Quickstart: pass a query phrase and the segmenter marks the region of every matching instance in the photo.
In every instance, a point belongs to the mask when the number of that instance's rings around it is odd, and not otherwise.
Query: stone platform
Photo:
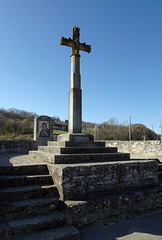
[[[98,197],[102,197],[119,193],[121,193],[124,191],[133,190],[133,191],[150,186],[154,186],[158,185],[158,174],[157,176],[158,165],[156,161],[120,161],[118,162],[99,163],[73,164],[69,165],[61,164],[49,165],[50,174],[51,174],[58,188],[59,193],[62,200],[87,200],[92,199]]]
[[[158,163],[153,160],[146,161],[140,160],[130,160],[130,153],[119,153],[115,147],[105,147],[105,142],[94,142],[92,135],[74,134],[68,134],[59,136],[57,143],[56,141],[48,142],[48,146],[42,146],[38,147],[38,151],[31,151],[29,155],[40,159],[48,164],[49,172],[57,186],[60,196],[62,200],[87,200],[96,197],[100,197],[119,193],[131,189],[135,190],[152,186],[158,185]]]
[[[160,186],[156,186],[134,191],[123,191],[123,193],[118,194],[114,194],[108,195],[104,197],[97,197],[90,200],[80,201],[64,201],[67,206],[67,211],[68,217],[73,225],[79,230],[83,230],[87,228],[92,228],[99,225],[106,225],[113,222],[120,222],[127,219],[131,219],[135,217],[153,212],[162,211],[162,185]]]
[[[64,136],[60,136],[57,141],[48,142],[48,146],[40,146],[37,151],[31,151],[29,155],[39,159],[47,164],[50,175],[51,175],[60,195],[60,199],[64,201],[67,207],[67,214],[69,223],[73,225],[79,229],[83,229],[88,226],[92,226],[118,220],[125,217],[129,217],[140,212],[153,211],[162,207],[162,187],[161,183],[162,177],[162,166],[155,160],[130,159],[130,153],[119,153],[116,147],[105,147],[105,142],[97,142],[92,140],[91,136],[83,136],[80,134],[71,135],[69,134]]]

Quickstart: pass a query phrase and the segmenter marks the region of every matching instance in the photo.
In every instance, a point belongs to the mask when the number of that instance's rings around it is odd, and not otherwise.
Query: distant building
[[[57,130],[66,131],[67,133],[68,129],[68,120],[65,120],[65,122],[60,122],[62,121],[58,122],[58,121],[53,123],[53,130]]]

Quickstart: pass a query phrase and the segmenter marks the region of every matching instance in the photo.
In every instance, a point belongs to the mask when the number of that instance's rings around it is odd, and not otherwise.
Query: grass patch
[[[12,140],[23,141],[27,140],[25,141],[33,141],[33,134],[15,135],[17,134],[5,134],[7,135],[2,135],[0,136],[0,140]],[[65,134],[69,133],[64,131],[59,130],[53,130],[53,135]]]
[[[53,135],[65,134],[69,133],[68,132],[60,130],[53,130]]]

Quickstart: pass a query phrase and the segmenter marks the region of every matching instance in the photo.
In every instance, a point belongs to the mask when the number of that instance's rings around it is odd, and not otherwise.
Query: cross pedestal
[[[68,126],[69,134],[65,136],[59,136],[58,140],[59,139],[63,139],[67,138],[69,142],[70,140],[73,141],[77,139],[84,141],[86,139],[92,140],[92,135],[89,139],[88,135],[84,136],[82,133],[82,93],[81,86],[80,65],[80,59],[79,50],[81,50],[90,53],[91,51],[91,46],[86,44],[87,43],[80,43],[79,40],[80,33],[79,32],[79,28],[74,26],[73,29],[73,34],[72,38],[66,39],[68,38],[61,37],[60,40],[60,45],[71,47],[72,54],[71,55],[71,73],[70,80],[69,101],[69,117]],[[71,137],[73,133],[74,137]]]

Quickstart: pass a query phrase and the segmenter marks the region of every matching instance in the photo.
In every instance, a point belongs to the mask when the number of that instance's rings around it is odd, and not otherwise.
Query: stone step
[[[10,201],[23,199],[29,199],[34,198],[45,197],[49,196],[48,197],[52,196],[55,197],[59,197],[57,187],[54,185],[44,186],[40,185],[36,185],[36,186],[15,187],[7,188],[0,188],[0,197],[1,201],[5,201],[3,200]]]
[[[38,151],[47,153],[51,153],[55,155],[61,154],[60,153],[62,148],[50,146],[38,146]]]
[[[60,227],[37,232],[33,232],[30,234],[26,234],[28,235],[23,236],[23,238],[19,238],[15,237],[11,239],[13,240],[46,240],[44,239],[53,240],[80,240],[80,234],[78,230],[75,227],[71,226],[62,226],[64,227]]]
[[[49,174],[48,171],[48,169],[46,164],[40,164],[42,165],[38,164],[40,165],[32,165],[16,166],[0,166],[0,175],[4,175],[8,176],[15,175],[40,175]]]
[[[39,151],[29,151],[29,155],[34,157],[35,158],[39,159],[45,162],[46,163],[54,163],[54,156],[56,155],[49,153],[47,153]]]
[[[73,219],[73,223],[76,228],[83,231],[87,228],[94,228],[94,223],[97,225],[106,224],[110,224],[123,221],[127,219],[128,220],[133,217],[139,217],[139,214],[144,214],[152,212],[162,208],[162,188],[153,187],[143,191],[124,191],[119,194],[108,195],[104,197],[98,198],[93,198],[89,201],[82,201],[74,200],[66,202],[67,208],[72,219]],[[98,237],[90,238],[90,239],[104,239],[110,240],[114,239],[141,240],[145,240],[154,239],[150,236],[152,238],[146,237],[133,237],[132,235],[125,237],[113,238],[109,238],[108,231],[106,235],[101,238],[98,233]],[[155,237],[155,240],[159,239],[155,235]],[[114,230],[115,232],[115,225]]]
[[[31,216],[37,214],[47,213],[55,209],[58,209],[63,210],[64,208],[65,207],[63,202],[57,198],[52,197],[48,198],[40,198],[23,200],[19,200],[10,202],[6,201],[2,203],[1,202],[0,211],[1,213],[0,218],[0,222],[6,221],[4,220],[6,219],[15,219]]]
[[[95,148],[89,147],[70,147],[62,148],[64,147],[58,148],[60,147],[44,146],[39,146],[38,149],[38,151],[50,153],[57,154],[55,155],[60,154],[77,154],[94,153],[115,153],[117,152],[117,148],[113,147],[102,147],[98,148],[100,147]]]
[[[38,158],[46,162],[58,164],[71,164],[84,163],[103,162],[120,161],[125,161],[130,160],[130,154],[128,153],[108,153],[82,154],[72,154],[56,155],[39,151],[30,151],[30,153],[29,154]]]
[[[158,171],[158,173],[159,181],[162,182],[162,171]]]
[[[47,146],[60,147],[66,147],[66,142],[50,141],[48,141],[47,144]]]
[[[52,177],[49,175],[37,175],[31,176],[22,175],[18,176],[0,176],[0,186],[3,187],[15,187],[31,185],[39,185],[44,184],[42,185],[48,184],[52,185],[53,184]]]
[[[91,141],[87,142],[72,142],[66,141],[64,142],[50,141],[48,142],[48,146],[61,147],[79,147],[77,148],[81,147],[83,148],[88,147],[93,148],[91,147],[96,148],[105,147],[105,142],[96,142],[98,141],[94,142]]]
[[[161,171],[162,171],[162,164],[158,164],[158,170]]]
[[[10,222],[4,222],[0,227],[0,233],[1,239],[7,239],[10,237],[16,235],[14,234],[19,234],[20,236],[25,233],[35,231],[40,231],[52,228],[56,228],[65,225],[65,220],[66,222],[65,216],[63,212],[54,211],[47,214],[42,214],[31,217],[18,219],[9,221]]]

